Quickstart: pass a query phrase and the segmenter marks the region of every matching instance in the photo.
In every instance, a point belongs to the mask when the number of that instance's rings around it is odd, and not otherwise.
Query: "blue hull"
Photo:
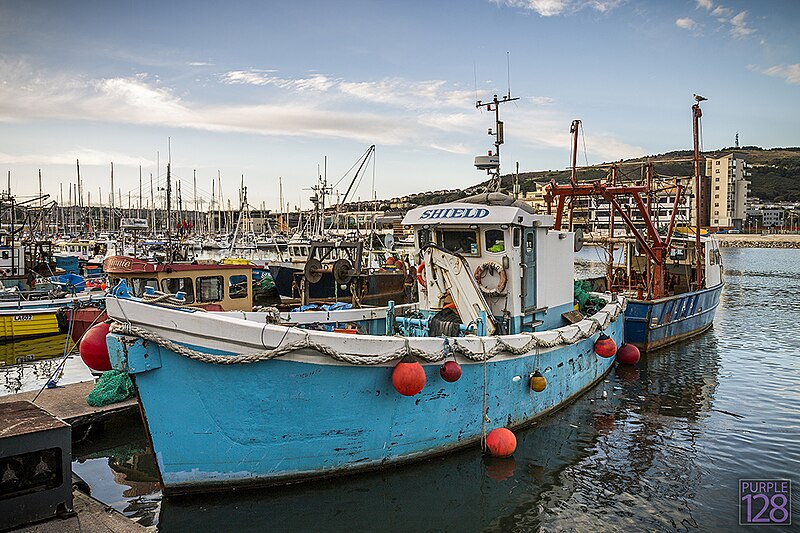
[[[643,351],[651,351],[689,338],[711,328],[724,284],[720,284],[714,287],[651,301],[629,300],[625,312],[625,342],[633,344]]]
[[[266,485],[367,470],[433,456],[480,442],[482,434],[483,388],[486,382],[488,423],[486,429],[521,426],[568,403],[606,375],[614,361],[597,356],[592,349],[598,333],[584,340],[541,353],[539,365],[549,384],[541,394],[530,391],[529,376],[536,368],[535,354],[492,360],[485,364],[462,361],[463,375],[456,383],[447,383],[439,376],[439,364],[424,364],[427,382],[421,394],[411,397],[400,396],[391,385],[392,366],[355,366],[284,360],[263,361],[247,365],[217,365],[198,362],[139,339],[124,347],[116,334],[107,336],[113,367],[133,372],[126,361],[148,361],[134,377],[166,493],[219,489],[233,484]],[[622,341],[623,323],[622,316],[605,330],[618,344]]]

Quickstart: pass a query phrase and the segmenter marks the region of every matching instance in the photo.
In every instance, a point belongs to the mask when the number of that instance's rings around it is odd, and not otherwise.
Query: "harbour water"
[[[162,499],[154,459],[138,417],[117,420],[74,446],[73,470],[89,483],[95,497],[145,525],[155,525],[159,531],[725,531],[740,529],[738,479],[759,478],[800,480],[800,338],[795,334],[797,292],[800,288],[800,250],[727,248],[722,250],[727,283],[713,329],[701,337],[643,357],[638,366],[617,368],[607,379],[571,405],[517,434],[519,446],[512,459],[488,460],[476,449],[412,465],[363,475],[285,487]],[[794,524],[800,523],[798,490],[792,501]]]

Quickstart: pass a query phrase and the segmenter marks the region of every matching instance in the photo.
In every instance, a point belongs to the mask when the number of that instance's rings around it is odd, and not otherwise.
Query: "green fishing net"
[[[590,292],[592,287],[590,282],[585,281],[574,281],[574,300],[578,303],[580,312],[585,315],[593,314],[605,306],[606,302],[601,298],[591,295]]]
[[[110,370],[103,373],[88,396],[87,403],[94,407],[100,407],[123,401],[130,398],[134,397],[135,393],[134,387],[130,377],[127,373],[116,370]]]

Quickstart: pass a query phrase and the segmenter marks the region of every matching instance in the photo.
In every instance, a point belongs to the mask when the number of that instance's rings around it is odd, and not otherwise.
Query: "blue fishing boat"
[[[413,229],[420,261],[417,278],[420,300],[418,305],[370,310],[328,311],[327,322],[337,322],[337,313],[348,313],[351,320],[373,321],[360,335],[358,328],[325,330],[315,323],[286,322],[287,318],[255,313],[208,313],[181,305],[183,295],[137,299],[123,281],[105,301],[112,324],[107,340],[112,367],[132,376],[166,493],[216,490],[231,486],[276,484],[387,467],[442,454],[466,446],[485,445],[492,429],[521,427],[561,407],[597,383],[612,368],[616,346],[622,344],[624,299],[604,295],[601,307],[587,317],[573,311],[574,233],[554,229],[552,216],[535,213],[531,207],[497,191],[455,202],[412,209],[402,222]],[[491,170],[491,187],[499,184],[499,164],[477,157],[475,166]]]
[[[617,165],[610,165],[609,180],[579,183],[576,178],[575,157],[580,121],[573,121],[573,157],[572,176],[569,184],[560,185],[553,182],[547,186],[548,202],[557,201],[555,224],[558,229],[566,211],[566,198],[590,198],[609,213],[607,234],[597,243],[608,250],[607,275],[599,284],[602,288],[625,295],[628,301],[625,313],[625,342],[633,344],[643,351],[652,351],[703,333],[711,327],[724,285],[722,260],[717,240],[697,230],[701,219],[703,190],[700,177],[699,134],[700,102],[697,98],[692,110],[694,122],[694,150],[693,181],[694,215],[695,226],[676,231],[677,215],[686,201],[687,185],[674,178],[656,185],[656,174],[652,161],[644,165],[645,177],[633,183],[620,183]],[[615,215],[619,217],[627,228],[627,235],[621,238],[615,230]],[[671,208],[668,221],[663,224],[658,214],[665,210],[665,203]],[[572,212],[568,219],[572,227]]]

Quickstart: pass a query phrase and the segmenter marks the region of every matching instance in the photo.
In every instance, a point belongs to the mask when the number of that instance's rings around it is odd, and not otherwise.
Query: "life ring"
[[[426,280],[424,276],[424,270],[425,264],[423,260],[418,266],[416,270],[417,274],[416,275],[416,279],[420,286],[422,290],[427,290],[427,285]]]
[[[499,295],[505,290],[507,283],[507,276],[505,270],[500,263],[490,261],[479,265],[474,272],[474,277],[482,292],[491,295]],[[492,288],[487,288],[482,284],[482,280],[488,272],[497,272],[499,277],[496,287]]]

